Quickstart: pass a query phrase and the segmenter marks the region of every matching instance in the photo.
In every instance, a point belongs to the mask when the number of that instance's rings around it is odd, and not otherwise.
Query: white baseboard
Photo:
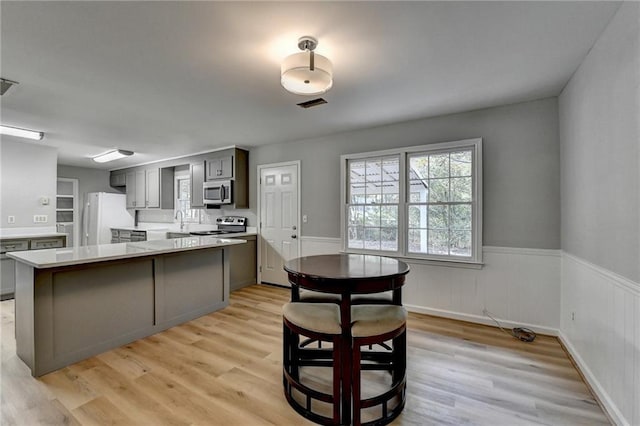
[[[562,344],[570,354],[581,373],[595,395],[608,416],[616,425],[629,425],[629,424],[598,380],[582,357],[564,333],[560,330],[558,333],[558,338]]]
[[[458,320],[497,327],[496,323],[491,319],[485,316],[476,315],[431,308],[403,303],[403,306],[410,312],[418,313]],[[521,323],[496,318],[504,329],[511,329],[517,327],[524,327],[532,330],[537,333],[552,336],[558,336],[558,330],[554,328],[550,327],[541,326],[533,324]]]

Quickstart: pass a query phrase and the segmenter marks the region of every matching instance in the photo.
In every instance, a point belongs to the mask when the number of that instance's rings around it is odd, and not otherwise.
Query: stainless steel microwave
[[[228,180],[216,180],[203,183],[203,200],[205,205],[213,205],[232,204],[232,181]]]

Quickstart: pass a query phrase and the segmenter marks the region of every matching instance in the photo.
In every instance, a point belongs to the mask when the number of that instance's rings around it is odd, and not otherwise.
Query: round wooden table
[[[288,275],[288,279],[291,285],[291,302],[299,301],[300,288],[321,292],[341,295],[340,305],[343,347],[351,347],[351,296],[355,294],[368,294],[389,291],[393,292],[392,304],[402,305],[402,296],[401,289],[405,282],[405,278],[410,269],[405,262],[392,258],[374,255],[348,254],[332,254],[302,257],[291,260],[285,263],[284,268]],[[349,351],[343,351],[342,363],[343,371],[341,375],[342,387],[342,420],[344,424],[351,424],[351,359]]]

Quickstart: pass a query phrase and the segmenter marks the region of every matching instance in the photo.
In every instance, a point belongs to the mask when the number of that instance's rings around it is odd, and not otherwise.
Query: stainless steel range
[[[223,216],[216,219],[218,229],[212,230],[190,232],[191,235],[214,235],[229,234],[246,232],[246,228],[247,218],[243,217],[231,216]]]

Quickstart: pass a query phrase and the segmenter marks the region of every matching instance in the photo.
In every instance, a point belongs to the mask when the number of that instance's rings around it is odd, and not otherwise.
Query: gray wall
[[[124,193],[110,186],[109,180],[110,176],[110,172],[105,170],[61,165],[57,165],[57,176],[67,178],[75,178],[79,180],[78,190],[79,196],[80,216],[82,213],[84,206],[85,194],[92,192]]]
[[[47,227],[55,227],[56,180],[57,149],[33,143],[13,141],[11,136],[2,136],[0,143],[0,228]],[[33,215],[48,215],[48,223],[33,223]],[[43,206],[40,202],[41,197],[49,197],[50,205]],[[7,224],[7,215],[14,215],[16,220],[14,224]]]
[[[250,155],[250,206],[256,212],[256,165],[301,159],[301,214],[307,214],[309,221],[303,225],[302,236],[340,237],[340,181],[339,158],[342,154],[362,152],[479,137],[483,137],[484,197],[484,245],[560,249],[559,150],[557,97],[541,100],[414,121],[346,133],[312,140],[291,142],[252,148]]]
[[[622,5],[608,26],[563,91],[559,99],[561,152],[562,230],[562,246],[563,250],[640,283],[640,147],[639,121],[640,113],[639,3],[627,2]]]

